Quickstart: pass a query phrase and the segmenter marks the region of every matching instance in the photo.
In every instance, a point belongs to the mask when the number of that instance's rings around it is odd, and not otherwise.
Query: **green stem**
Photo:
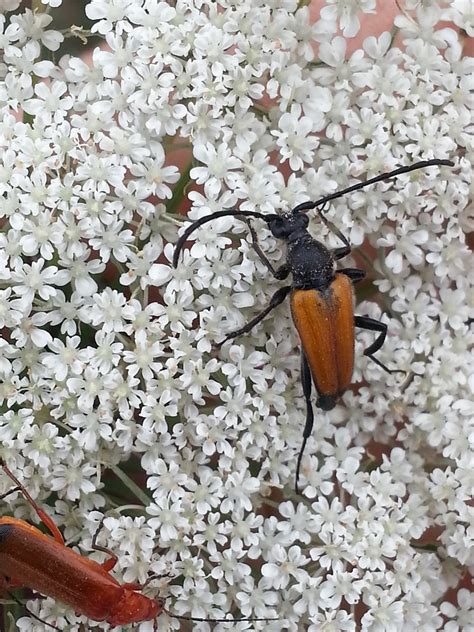
[[[50,7],[49,6],[42,3],[41,0],[31,0],[31,8],[34,13],[48,13],[50,9]]]
[[[190,161],[184,171],[182,172],[180,177],[173,190],[172,197],[166,205],[167,213],[176,213],[178,210],[184,198],[186,189],[190,182],[190,173],[192,166],[192,161]]]
[[[425,552],[432,552],[437,553],[438,551],[438,546],[432,543],[420,544],[411,542],[411,547],[417,550]]]
[[[120,514],[131,511],[138,512],[143,515],[144,513],[144,509],[143,505],[133,504],[126,504],[128,505],[123,505],[115,507],[113,511],[116,513]]]
[[[149,496],[129,477],[118,467],[114,465],[108,464],[106,465],[126,486],[143,504],[145,507],[149,505],[151,500]]]

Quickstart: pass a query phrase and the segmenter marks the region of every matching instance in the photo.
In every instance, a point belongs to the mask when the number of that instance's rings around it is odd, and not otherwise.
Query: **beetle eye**
[[[285,223],[281,217],[275,217],[277,218],[271,220],[268,224],[268,226],[270,230],[275,237],[280,237],[284,236],[285,232]]]
[[[302,228],[306,228],[308,226],[309,222],[309,218],[306,214],[300,213],[297,218],[299,226]]]

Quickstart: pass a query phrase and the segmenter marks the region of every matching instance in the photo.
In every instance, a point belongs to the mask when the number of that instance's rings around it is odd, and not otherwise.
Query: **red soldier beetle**
[[[222,217],[234,216],[247,222],[251,233],[253,247],[260,260],[276,279],[283,280],[291,273],[292,282],[274,292],[267,307],[246,325],[228,334],[216,347],[220,348],[225,342],[251,330],[290,295],[291,315],[301,341],[301,367],[303,395],[306,403],[306,420],[303,432],[303,441],[297,458],[295,484],[295,490],[298,494],[298,482],[304,448],[313,428],[314,416],[311,400],[311,392],[313,383],[318,394],[316,406],[325,411],[333,409],[338,399],[351,384],[354,360],[355,326],[379,334],[363,353],[388,373],[398,372],[398,369],[390,369],[374,356],[383,344],[387,334],[387,324],[369,317],[355,315],[353,285],[364,278],[365,271],[354,268],[336,269],[336,262],[351,253],[351,246],[347,238],[325,218],[323,208],[328,202],[365,187],[416,170],[434,166],[455,166],[450,160],[433,159],[402,167],[358,183],[317,200],[305,202],[282,214],[264,214],[248,210],[230,209],[214,212],[195,221],[187,227],[176,243],[172,264],[177,267],[181,250],[193,231],[206,223]],[[286,262],[276,270],[259,246],[256,233],[250,223],[250,217],[265,221],[272,235],[287,242]],[[306,212],[315,208],[326,227],[338,237],[344,245],[331,251],[310,235],[307,229],[309,222]]]
[[[175,615],[165,608],[165,599],[148,597],[140,592],[155,576],[150,577],[146,584],[128,583],[120,584],[110,573],[118,559],[112,551],[95,543],[101,525],[92,539],[92,548],[107,553],[110,557],[101,563],[81,555],[66,545],[62,535],[52,519],[34,500],[26,489],[0,458],[0,465],[5,473],[17,485],[6,494],[19,490],[52,534],[48,536],[34,526],[20,519],[6,516],[0,518],[0,593],[7,592],[12,596],[8,589],[28,588],[72,607],[78,615],[83,615],[94,621],[103,621],[115,626],[154,621],[154,629],[157,629],[157,617],[164,612],[171,617],[187,621],[208,622],[241,622],[279,620],[271,618],[231,618],[213,619]],[[40,619],[32,611],[28,613],[54,629],[60,629]]]

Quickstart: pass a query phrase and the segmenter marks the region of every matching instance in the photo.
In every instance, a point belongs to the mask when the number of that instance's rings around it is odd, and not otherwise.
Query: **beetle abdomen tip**
[[[326,411],[332,410],[335,407],[336,403],[336,399],[334,396],[330,395],[320,395],[317,400],[316,405],[323,410]]]

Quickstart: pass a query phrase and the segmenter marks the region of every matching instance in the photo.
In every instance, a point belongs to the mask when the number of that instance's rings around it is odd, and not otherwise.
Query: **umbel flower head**
[[[150,572],[159,576],[146,587],[150,595],[166,598],[173,613],[203,617],[279,617],[279,622],[219,623],[215,629],[393,632],[468,629],[474,614],[467,587],[474,564],[472,522],[473,469],[472,258],[464,236],[474,227],[467,205],[472,137],[470,98],[472,59],[463,54],[464,36],[473,31],[470,3],[408,0],[393,4],[394,14],[383,33],[365,25],[371,14],[386,18],[387,3],[327,0],[320,10],[298,1],[91,0],[84,9],[93,27],[54,28],[53,17],[69,5],[58,0],[35,0],[33,10],[16,0],[0,0],[0,406],[0,455],[61,527],[67,541],[89,555],[92,536],[106,515],[98,542],[117,553],[116,576],[126,582],[145,582]],[[297,335],[285,304],[250,332],[216,349],[214,344],[261,313],[278,287],[254,250],[252,231],[238,218],[224,217],[201,227],[176,270],[171,265],[174,245],[187,222],[226,208],[276,214],[401,166],[434,158],[452,160],[456,165],[417,171],[333,201],[325,215],[349,239],[354,252],[342,265],[365,268],[368,280],[359,285],[356,313],[387,322],[389,334],[377,357],[386,365],[406,372],[387,374],[362,353],[375,340],[372,331],[356,334],[354,385],[331,412],[318,411],[302,464],[301,495],[294,494],[294,475],[305,417]],[[30,611],[63,630],[105,629],[51,600],[29,600]],[[276,269],[285,260],[282,247],[263,222],[251,224],[266,257]],[[341,245],[311,211],[309,233],[332,249]],[[2,501],[1,513],[32,519],[18,493]],[[82,56],[65,52],[64,39],[98,37]],[[51,629],[24,613],[15,624],[20,631]],[[183,624],[164,615],[158,629],[178,630]],[[140,632],[152,632],[152,621],[138,625]],[[212,624],[200,623],[194,629],[206,632]],[[0,495],[10,486],[2,477]]]

